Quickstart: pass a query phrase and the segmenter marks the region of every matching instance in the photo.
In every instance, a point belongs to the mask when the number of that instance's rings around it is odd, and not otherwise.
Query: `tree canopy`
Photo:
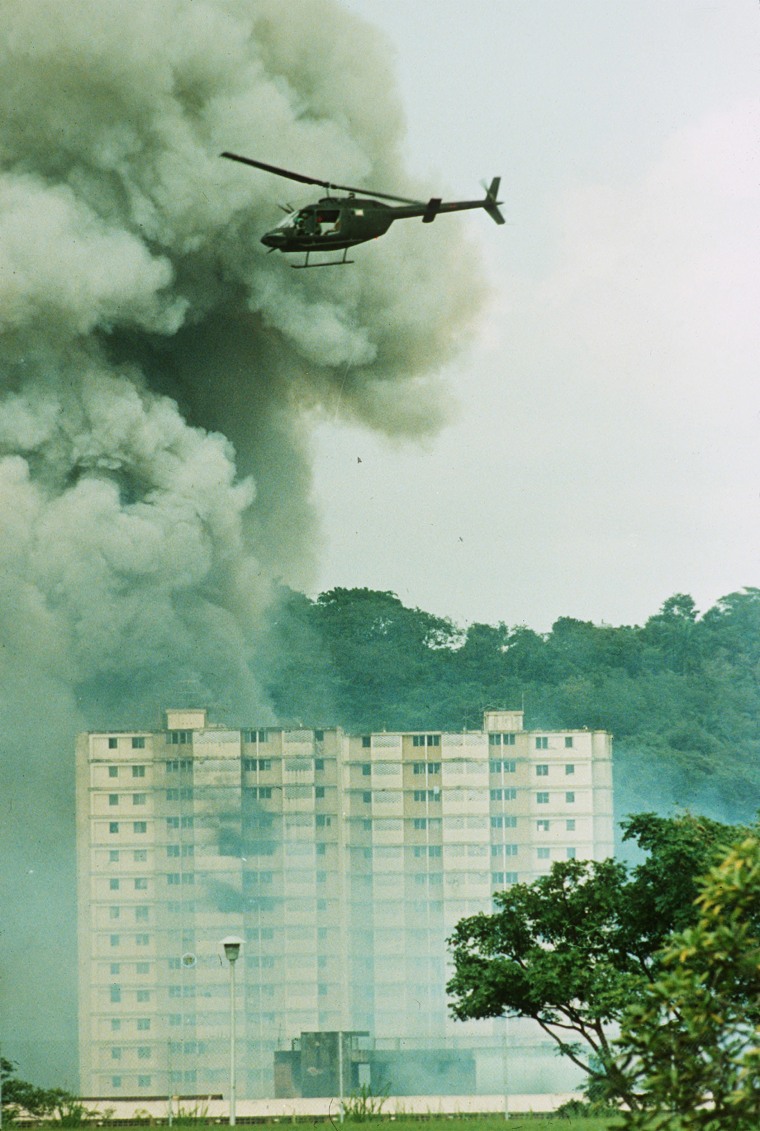
[[[728,820],[750,820],[760,779],[760,588],[730,594],[700,616],[690,595],[674,594],[641,626],[610,626],[561,616],[546,634],[524,626],[473,624],[463,630],[446,618],[405,606],[395,594],[367,589],[334,589],[313,600],[283,588],[262,633],[258,657],[260,678],[283,722],[300,720],[315,726],[339,725],[353,731],[420,729],[457,730],[479,728],[484,708],[495,707],[525,708],[526,727],[554,729],[590,727],[614,733],[617,795],[628,809],[638,806],[640,797],[656,796],[661,804],[712,810]]]
[[[658,977],[630,1004],[623,1017],[620,1069],[630,1089],[645,1097],[646,1102],[625,1114],[625,1126],[633,1131],[666,1131],[676,1114],[684,1131],[756,1131],[760,1116],[760,839],[750,835],[734,845],[700,882],[695,921],[670,937],[660,956]]]
[[[638,1107],[636,1084],[619,1067],[613,1045],[614,1027],[660,974],[660,951],[674,930],[692,926],[697,919],[698,878],[720,857],[722,846],[745,830],[690,815],[668,818],[643,813],[624,822],[624,835],[647,853],[643,861],[633,867],[617,860],[556,862],[549,873],[532,882],[516,884],[494,896],[496,911],[461,919],[449,941],[456,970],[448,986],[454,1017],[463,1020],[507,1015],[533,1018],[576,1064],[631,1107]]]

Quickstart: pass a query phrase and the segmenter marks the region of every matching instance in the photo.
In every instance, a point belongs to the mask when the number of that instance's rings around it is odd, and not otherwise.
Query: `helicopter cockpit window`
[[[299,217],[303,217],[303,213],[289,212],[276,226],[277,229],[289,229],[295,227],[299,228]]]

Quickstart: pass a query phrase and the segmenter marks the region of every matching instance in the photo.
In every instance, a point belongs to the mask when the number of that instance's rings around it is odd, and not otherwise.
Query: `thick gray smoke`
[[[221,149],[234,150],[318,176],[410,195],[427,189],[410,183],[398,160],[403,126],[386,43],[332,0],[129,0],[5,0],[0,11],[0,690],[3,706],[0,780],[2,1052],[22,1051],[22,1071],[67,1083],[73,1061],[72,750],[77,729],[153,725],[160,707],[185,702],[212,706],[227,722],[266,720],[267,707],[249,671],[270,578],[308,585],[319,540],[310,495],[308,423],[324,411],[395,433],[435,429],[442,417],[433,376],[466,333],[481,299],[477,265],[459,220],[400,224],[343,270],[292,273],[281,255],[266,256],[258,238],[278,219],[277,200],[308,201],[302,187],[218,159]],[[65,1057],[56,1057],[48,1040],[66,1044]]]

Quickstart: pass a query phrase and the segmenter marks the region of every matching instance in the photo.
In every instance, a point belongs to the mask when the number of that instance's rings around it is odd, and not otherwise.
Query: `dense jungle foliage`
[[[334,589],[313,599],[283,588],[265,635],[260,676],[283,723],[300,721],[309,726],[339,725],[349,731],[480,728],[486,707],[524,708],[526,728],[602,728],[614,734],[616,789],[619,812],[677,805],[710,812],[725,820],[746,820],[755,814],[760,793],[760,588],[750,588],[726,596],[700,616],[690,596],[675,594],[642,626],[614,626],[561,617],[546,634],[521,626],[473,624],[463,630],[451,621],[403,604],[394,593],[362,589]]]

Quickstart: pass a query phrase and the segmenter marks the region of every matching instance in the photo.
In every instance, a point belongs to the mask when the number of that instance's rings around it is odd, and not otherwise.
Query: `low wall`
[[[390,1119],[406,1116],[550,1113],[569,1100],[582,1098],[580,1093],[547,1093],[541,1094],[510,1095],[418,1096],[389,1097],[382,1103],[381,1118]],[[318,1118],[339,1121],[339,1099],[334,1098],[297,1098],[252,1100],[238,1099],[236,1106],[237,1122]],[[166,1098],[149,1098],[141,1099],[83,1099],[86,1108],[96,1111],[104,1122],[141,1120],[167,1122],[168,1102]],[[173,1117],[206,1119],[226,1123],[228,1119],[227,1101],[215,1099],[174,1100]]]

